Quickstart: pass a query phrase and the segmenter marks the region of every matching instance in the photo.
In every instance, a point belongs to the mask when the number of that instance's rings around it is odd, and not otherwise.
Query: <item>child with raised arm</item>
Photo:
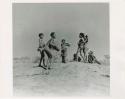
[[[66,43],[65,39],[62,39],[61,46],[61,51],[62,63],[66,63],[67,50],[67,46],[71,46],[70,45],[69,43]]]
[[[80,39],[79,39],[77,52],[76,55],[79,53],[80,53],[80,55],[85,63],[86,59],[86,45],[88,41],[88,36],[84,34],[86,33],[80,33],[79,36]],[[82,54],[83,52],[84,56]]]

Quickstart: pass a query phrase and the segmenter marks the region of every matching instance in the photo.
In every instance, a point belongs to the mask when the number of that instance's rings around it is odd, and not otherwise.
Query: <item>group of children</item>
[[[41,63],[43,62],[44,67],[47,67],[47,64],[45,64],[45,57],[44,59],[45,55],[46,54],[48,58],[48,63],[50,63],[50,65],[48,65],[48,68],[49,70],[52,62],[52,56],[53,58],[51,51],[51,49],[53,49],[57,51],[59,51],[59,49],[56,45],[55,42],[56,36],[55,32],[51,32],[50,36],[51,36],[50,40],[46,43],[44,41],[44,34],[43,33],[39,33],[39,44],[38,51],[40,51],[41,56],[39,64],[40,67],[42,67]]]
[[[96,58],[93,52],[94,51],[89,50],[87,47],[88,39],[88,35],[84,33],[80,33],[79,36],[78,48],[76,53],[74,55],[74,59],[72,60],[80,62],[82,59],[84,63],[94,63],[101,64]],[[80,54],[80,57],[77,55]]]
[[[44,35],[43,33],[39,33],[39,44],[38,51],[40,51],[41,56],[39,66],[41,66],[42,61],[43,63],[43,65],[46,66],[45,61],[45,54],[47,55],[49,63],[52,63],[52,57],[53,59],[52,51],[50,50],[60,51],[60,49],[58,45],[56,43],[56,36],[55,32],[51,32],[50,35],[51,38],[50,39],[46,44],[44,41]],[[74,55],[74,59],[72,60],[76,61],[80,61],[83,60],[83,62],[93,63],[95,62],[99,64],[100,64],[97,60],[92,51],[89,51],[87,54],[86,48],[87,48],[86,46],[88,42],[88,35],[84,33],[80,33],[79,35],[79,39],[77,51]],[[62,39],[61,44],[61,53],[62,63],[66,63],[67,49],[67,47],[71,46],[69,45],[71,44],[67,43],[65,39]],[[80,56],[77,55],[80,54]],[[50,69],[50,67],[47,68]]]

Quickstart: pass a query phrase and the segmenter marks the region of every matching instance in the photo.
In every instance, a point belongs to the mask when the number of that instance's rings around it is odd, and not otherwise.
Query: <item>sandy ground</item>
[[[50,74],[48,75],[43,74],[44,70],[41,68],[39,66],[38,68],[36,63],[31,63],[25,62],[27,63],[14,63],[13,71],[14,73],[14,83],[13,81],[14,87],[14,95],[17,96],[108,96],[110,91],[110,66],[93,64],[73,62],[65,63],[67,64],[59,63],[54,63],[52,67],[54,67],[50,70]]]

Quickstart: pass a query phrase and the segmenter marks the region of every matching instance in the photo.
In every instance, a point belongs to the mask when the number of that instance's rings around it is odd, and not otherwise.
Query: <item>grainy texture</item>
[[[110,92],[110,68],[109,35],[109,3],[30,3],[14,3],[13,6],[13,55],[14,59],[13,68],[13,79],[14,95],[19,96],[108,96]],[[52,51],[53,62],[52,67],[48,75],[45,74],[45,70],[40,67],[37,67],[40,59],[40,54],[37,50],[39,45],[39,38],[38,34],[42,32],[44,35],[44,40],[45,44],[50,38],[50,33],[55,31],[56,35],[56,43],[61,49],[61,40],[64,39],[71,45],[67,48],[66,63],[61,63],[61,52]],[[86,63],[83,63],[79,56],[79,62],[73,61],[73,56],[77,51],[78,46],[77,44],[79,40],[79,32],[87,33],[88,39],[87,47],[87,51],[91,50],[94,51],[94,56],[95,54],[97,60],[102,64],[100,65],[94,63],[90,64]]]

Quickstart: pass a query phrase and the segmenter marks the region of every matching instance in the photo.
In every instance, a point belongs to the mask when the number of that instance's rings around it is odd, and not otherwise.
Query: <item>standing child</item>
[[[80,33],[79,36],[80,39],[79,39],[77,53],[76,54],[80,53],[80,55],[85,63],[86,61],[86,45],[88,41],[88,37],[89,36],[85,35],[85,33]],[[82,54],[83,52],[84,56]]]
[[[38,51],[40,51],[41,56],[40,60],[39,65],[41,68],[41,64],[43,60],[43,64],[45,67],[45,63],[44,56],[45,56],[44,53],[45,44],[43,40],[44,36],[44,34],[43,33],[39,33],[39,44]]]
[[[88,35],[86,34],[84,34],[84,47],[83,51],[84,55],[84,61],[86,64],[87,60],[87,52],[88,48],[87,47],[88,39]]]
[[[69,43],[66,43],[65,39],[62,39],[61,46],[61,51],[62,63],[66,63],[67,50],[67,46],[71,46],[70,45]]]

